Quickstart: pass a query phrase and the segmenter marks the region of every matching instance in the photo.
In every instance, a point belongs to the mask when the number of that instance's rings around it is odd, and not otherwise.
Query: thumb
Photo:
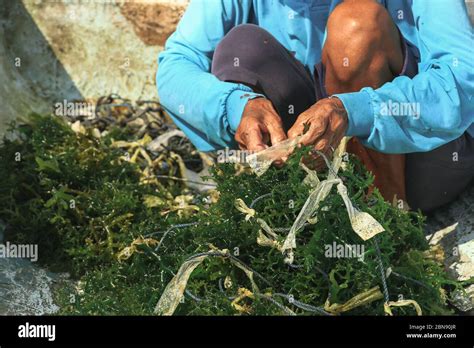
[[[276,121],[269,124],[267,126],[268,132],[270,136],[271,144],[273,145],[278,144],[278,143],[287,139],[287,135],[286,135],[281,123],[281,122]]]
[[[247,150],[252,151],[260,151],[265,149],[268,147],[265,143],[264,144],[262,131],[259,126],[248,131],[247,136]]]
[[[288,138],[293,139],[291,138],[295,138],[300,135],[303,134],[304,128],[304,123],[299,120],[297,120],[293,126],[289,129],[288,134]]]

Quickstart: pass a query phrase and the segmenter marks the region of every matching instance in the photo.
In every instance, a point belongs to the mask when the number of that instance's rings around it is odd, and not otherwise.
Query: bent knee
[[[346,0],[337,6],[330,15],[328,21],[328,31],[335,28],[337,31],[341,32],[342,36],[351,36],[360,33],[361,31],[365,32],[378,31],[383,30],[392,19],[386,9],[375,0]]]
[[[280,43],[266,30],[254,24],[241,24],[231,29],[218,44],[213,55],[211,72],[215,75],[225,80],[235,78],[238,70],[244,71],[247,76],[249,71],[254,73],[259,71],[267,64],[270,59],[276,58],[275,56],[281,55],[283,49]]]
[[[387,10],[374,0],[347,0],[335,8],[329,17],[327,27],[327,36],[323,52],[323,62],[326,61],[333,66],[341,68],[335,70],[338,80],[347,82],[362,71],[367,71],[368,69],[379,70],[387,67],[395,71],[400,71],[403,64],[403,57],[398,30]]]
[[[224,53],[229,56],[229,52],[234,52],[242,54],[243,50],[249,50],[247,49],[257,50],[271,38],[274,37],[264,29],[254,24],[241,24],[232,28],[222,39],[217,46],[214,53],[215,56]]]

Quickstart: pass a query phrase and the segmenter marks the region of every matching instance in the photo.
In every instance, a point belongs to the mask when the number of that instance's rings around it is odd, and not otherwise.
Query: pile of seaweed
[[[384,201],[377,190],[370,190],[373,178],[354,157],[350,157],[339,173],[351,201],[358,210],[370,213],[386,230],[365,242],[352,229],[344,201],[333,188],[314,217],[297,235],[293,263],[288,265],[279,249],[262,241],[262,227],[256,217],[266,222],[275,233],[274,246],[282,242],[306,201],[311,188],[305,181],[307,173],[299,163],[307,148],[296,151],[283,168],[271,168],[260,177],[233,163],[215,164],[210,172],[217,189],[203,193],[186,186],[186,180],[174,180],[182,175],[176,154],[165,146],[155,154],[147,151],[146,146],[151,140],[148,133],[137,135],[122,127],[111,127],[99,138],[90,127],[77,133],[61,117],[35,115],[28,125],[14,126],[0,148],[0,219],[7,224],[6,239],[12,242],[39,244],[39,261],[50,269],[70,272],[76,286],[62,288],[57,297],[62,314],[100,314],[149,315],[154,313],[192,315],[280,315],[285,314],[312,315],[372,315],[450,314],[449,295],[453,289],[462,289],[462,284],[449,279],[426,242],[423,232],[423,218],[418,214],[401,210]],[[181,292],[172,293],[173,287],[184,273],[190,278],[181,285]],[[235,202],[240,202],[252,213],[245,215]],[[347,250],[359,250],[356,258],[347,254]],[[317,174],[320,181],[330,174],[326,171]]]

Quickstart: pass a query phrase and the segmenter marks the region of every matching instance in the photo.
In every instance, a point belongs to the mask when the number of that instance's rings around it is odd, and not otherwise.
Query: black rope
[[[426,288],[426,289],[433,290],[434,290],[433,288],[420,281],[415,279],[398,273],[392,270],[390,273],[398,277],[412,282]]]
[[[331,314],[323,309],[324,308],[314,306],[297,300],[295,299],[291,296],[284,294],[280,293],[276,293],[273,295],[279,296],[284,298],[291,304],[292,304],[297,307],[306,311],[317,313],[328,316],[331,316]]]
[[[249,206],[250,209],[252,209],[255,204],[260,200],[270,196],[272,195],[272,193],[268,193],[263,195],[262,195],[253,200]]]
[[[375,247],[378,265],[380,272],[383,288],[384,299],[387,304],[389,301],[389,294],[386,279],[385,273],[385,269],[383,263],[379,246],[377,239],[379,237],[375,236],[374,235],[373,242],[373,243]]]
[[[295,315],[295,313],[290,310],[286,307],[271,297],[266,295],[257,293],[253,295],[256,297],[262,298],[269,301],[289,315]]]

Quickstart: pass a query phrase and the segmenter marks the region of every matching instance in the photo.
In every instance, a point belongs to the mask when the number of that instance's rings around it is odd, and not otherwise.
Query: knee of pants
[[[265,62],[268,62],[268,51],[265,46],[272,41],[276,41],[270,33],[258,26],[253,24],[241,24],[231,29],[224,37],[217,46],[213,55],[211,73],[220,79],[225,81],[235,78],[234,74],[229,73],[244,69],[248,80],[248,75],[252,72],[258,71],[260,66],[263,66]]]
[[[451,202],[458,196],[471,184],[474,177],[474,141],[466,132],[463,136],[434,150],[424,153],[414,153],[406,155],[406,191],[408,204],[415,210],[419,209],[426,213]],[[455,162],[453,158],[454,153],[457,156]]]
[[[444,202],[440,202],[439,197],[434,198],[432,197],[425,197],[422,192],[420,192],[415,189],[407,189],[407,200],[409,205],[412,210],[416,211],[421,210],[424,214],[429,213],[441,206],[449,202],[451,200],[447,198]]]
[[[272,103],[283,122],[285,129],[289,129],[299,114],[311,106],[315,101],[314,85],[310,74],[302,63],[297,60],[271,33],[253,24],[243,24],[235,27],[228,32],[218,45],[213,56],[211,73],[222,81],[240,83],[249,87],[255,92],[265,95]]]

